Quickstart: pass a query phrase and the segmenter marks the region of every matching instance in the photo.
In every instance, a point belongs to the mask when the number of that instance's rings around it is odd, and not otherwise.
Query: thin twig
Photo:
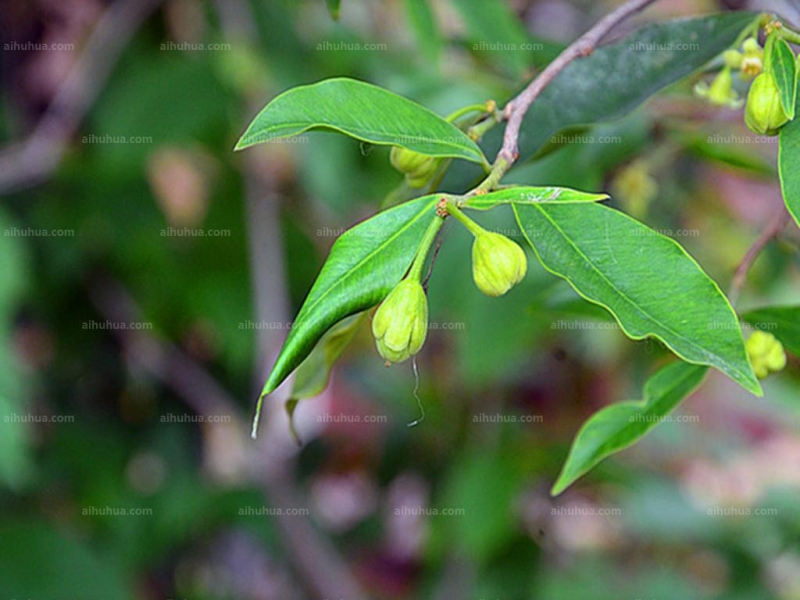
[[[735,304],[744,285],[748,273],[762,251],[771,240],[779,235],[792,219],[785,206],[782,205],[778,211],[761,233],[748,250],[735,270],[729,294],[731,302]]]
[[[66,149],[70,139],[105,85],[117,60],[132,37],[148,17],[165,0],[122,0],[111,4],[101,17],[90,35],[80,56],[72,69],[58,89],[53,99],[31,134],[23,141],[0,151],[0,193],[6,193],[35,185],[48,177],[57,167]]]
[[[522,122],[531,105],[546,87],[573,61],[581,57],[589,56],[604,37],[616,26],[656,1],[657,0],[630,0],[603,18],[569,46],[536,77],[531,82],[522,92],[506,104],[502,112],[507,121],[502,148],[498,154],[493,173],[498,175],[489,181],[496,183],[518,158],[518,141]],[[482,184],[481,189],[485,190],[486,186]]]

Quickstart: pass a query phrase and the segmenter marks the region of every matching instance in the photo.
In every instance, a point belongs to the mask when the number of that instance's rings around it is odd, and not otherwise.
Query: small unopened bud
[[[745,113],[745,122],[752,131],[760,135],[776,135],[781,127],[790,119],[784,110],[781,101],[781,95],[774,75],[770,72],[763,72],[753,81],[748,95]]]
[[[500,234],[484,230],[476,235],[472,250],[473,266],[473,277],[477,286],[484,294],[496,297],[504,294],[523,279],[527,270],[527,260],[523,249],[517,244],[508,238]]]
[[[760,74],[764,68],[763,59],[764,61],[764,49],[761,47],[756,39],[751,37],[746,40],[743,44],[743,53],[742,58],[738,67],[740,70],[740,77],[747,80],[752,79]]]
[[[417,169],[431,157],[402,147],[396,146],[391,149],[390,156],[390,161],[393,167],[400,172],[405,174],[413,171]]]
[[[709,88],[703,81],[695,87],[695,91],[698,96],[705,98],[711,103],[718,106],[726,106],[732,108],[738,108],[743,104],[738,95],[732,88],[732,76],[731,67],[727,66],[717,75]]]
[[[755,37],[749,37],[743,42],[742,47],[743,52],[747,56],[752,56],[756,55],[763,56],[763,49],[760,45],[758,41]]]
[[[746,349],[754,372],[758,378],[763,379],[768,376],[770,372],[777,372],[783,369],[786,365],[787,360],[783,345],[772,334],[762,331],[755,331],[746,342]]]
[[[642,159],[638,159],[623,168],[612,182],[612,187],[615,197],[621,201],[627,211],[633,216],[640,219],[645,217],[649,206],[658,194],[659,188],[658,183],[650,174],[647,163]]]
[[[420,282],[415,279],[404,279],[392,290],[377,310],[372,322],[372,329],[378,351],[385,360],[395,363],[403,362],[418,352],[424,343],[427,334],[428,318],[427,298]]]
[[[393,147],[390,154],[390,161],[393,167],[402,173],[406,175],[406,180],[409,186],[416,188],[420,188],[427,184],[439,167],[439,159],[400,147]]]
[[[742,61],[744,57],[741,53],[733,49],[729,49],[724,52],[723,55],[724,64],[728,67],[735,69],[740,69]]]

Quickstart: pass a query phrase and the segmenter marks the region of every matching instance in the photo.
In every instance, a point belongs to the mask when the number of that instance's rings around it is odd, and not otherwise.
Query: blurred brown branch
[[[776,237],[783,231],[790,221],[791,217],[785,206],[781,207],[749,249],[735,270],[729,296],[732,303],[736,303],[746,280],[747,274],[757,259],[761,252],[772,239]]]
[[[104,87],[121,53],[139,28],[164,0],[120,0],[112,3],[101,17],[90,35],[80,56],[31,134],[26,139],[0,151],[0,193],[6,193],[35,185],[46,179],[58,166],[70,139]]]
[[[524,90],[506,104],[500,114],[507,123],[504,133],[503,143],[490,173],[487,177],[472,193],[479,193],[494,189],[505,174],[518,158],[518,143],[522,122],[531,105],[555,78],[574,60],[591,55],[599,43],[618,25],[655,2],[657,0],[629,0],[600,20],[556,57],[543,71],[536,76]]]

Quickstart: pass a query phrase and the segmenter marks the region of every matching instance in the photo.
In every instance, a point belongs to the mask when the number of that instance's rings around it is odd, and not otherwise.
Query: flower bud
[[[769,372],[777,372],[781,370],[785,367],[787,361],[785,352],[783,346],[772,334],[762,331],[757,331],[746,341],[746,349],[754,372],[758,378],[762,379],[768,376]]]
[[[393,167],[402,173],[406,174],[414,171],[431,159],[431,157],[399,146],[396,146],[391,148],[390,157],[390,161]]]
[[[659,190],[658,182],[650,174],[646,160],[638,159],[621,169],[612,182],[612,189],[615,197],[619,199],[629,213],[636,218],[641,219],[645,217],[649,206],[656,197]]]
[[[733,49],[728,49],[723,54],[723,59],[725,65],[734,69],[738,69],[741,67],[742,61],[744,57],[743,54]]]
[[[484,294],[495,297],[503,295],[512,287],[523,279],[527,270],[527,260],[523,249],[517,244],[505,236],[494,232],[482,231],[476,235],[472,250],[473,266],[473,277],[477,286]]]
[[[393,167],[406,175],[406,180],[409,186],[416,188],[420,188],[427,184],[430,179],[439,167],[439,159],[400,147],[393,147],[390,153],[390,161]]]
[[[437,170],[439,166],[439,160],[429,156],[428,159],[421,164],[416,168],[406,174],[406,180],[409,186],[416,188],[420,188],[429,182],[431,178]]]
[[[392,290],[377,310],[372,322],[372,329],[378,351],[385,360],[395,363],[403,362],[420,350],[426,338],[428,322],[426,295],[419,281],[415,279],[404,279]]]
[[[732,76],[731,67],[727,66],[717,75],[709,88],[703,81],[695,87],[695,91],[698,96],[705,98],[711,103],[718,106],[725,106],[733,108],[738,108],[742,105],[738,95],[732,88]]]
[[[759,56],[763,57],[763,49],[760,45],[757,39],[753,37],[749,37],[743,42],[742,49],[745,56]]]
[[[744,53],[738,67],[740,70],[740,77],[747,80],[752,79],[760,74],[763,70],[764,49],[761,47],[756,39],[751,37],[744,41],[742,48]]]
[[[780,128],[790,119],[782,107],[780,91],[774,76],[771,72],[763,72],[753,80],[748,96],[745,113],[745,122],[752,131],[760,135],[776,135]]]

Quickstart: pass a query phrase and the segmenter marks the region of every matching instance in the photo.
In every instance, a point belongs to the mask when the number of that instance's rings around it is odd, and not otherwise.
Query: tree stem
[[[531,82],[522,92],[506,104],[502,112],[507,123],[502,147],[489,175],[471,194],[491,191],[499,182],[518,157],[518,142],[522,121],[532,104],[546,87],[573,61],[579,58],[589,56],[595,49],[597,45],[614,27],[655,2],[657,0],[629,0],[602,19],[569,46],[535,78]]]

